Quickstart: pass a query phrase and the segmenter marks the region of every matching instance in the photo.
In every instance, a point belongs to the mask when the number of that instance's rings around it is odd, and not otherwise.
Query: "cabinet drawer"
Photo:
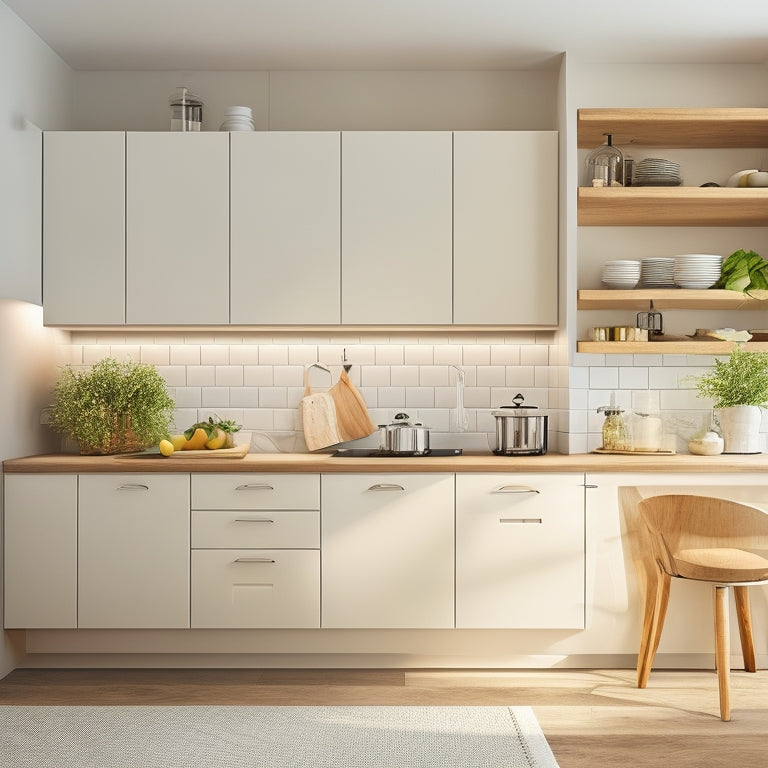
[[[237,548],[241,549],[260,548],[320,549],[320,513],[316,510],[274,510],[261,512],[225,510],[194,510],[192,514],[192,548]]]
[[[192,474],[192,508],[200,510],[271,510],[299,509],[318,510],[320,502],[320,476],[309,474],[276,474],[241,473],[237,474],[207,475]]]
[[[252,550],[193,550],[192,555],[192,628],[320,628],[320,554],[318,550]]]

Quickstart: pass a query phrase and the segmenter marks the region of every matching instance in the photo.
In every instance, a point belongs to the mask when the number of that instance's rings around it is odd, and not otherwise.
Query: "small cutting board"
[[[167,458],[231,458],[244,458],[247,454],[250,447],[250,443],[246,443],[232,448],[191,450],[183,450],[175,451]]]

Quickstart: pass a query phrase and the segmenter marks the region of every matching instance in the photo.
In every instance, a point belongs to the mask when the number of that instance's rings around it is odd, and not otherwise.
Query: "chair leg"
[[[742,585],[734,586],[734,596],[743,658],[745,670],[749,672],[756,672],[756,665],[749,595],[747,586]]]
[[[729,680],[730,667],[729,628],[729,586],[715,586],[715,656],[718,679],[720,707],[720,716],[723,721],[730,721],[730,703]]]
[[[643,622],[637,668],[637,687],[642,689],[646,687],[660,640],[666,614],[669,598],[671,577],[664,572],[658,574],[657,578],[647,584]]]

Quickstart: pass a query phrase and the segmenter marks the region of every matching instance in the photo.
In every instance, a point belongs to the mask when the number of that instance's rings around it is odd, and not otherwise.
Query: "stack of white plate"
[[[641,283],[642,287],[651,288],[658,288],[675,287],[674,276],[675,259],[663,257],[645,258],[641,260]]]
[[[682,288],[695,289],[704,289],[709,288],[717,282],[721,275],[722,267],[722,256],[707,254],[688,254],[675,257],[674,278],[675,284]]]
[[[635,166],[632,185],[641,186],[679,186],[682,182],[680,175],[680,164],[660,158],[647,158],[638,162]]]
[[[640,261],[626,260],[613,260],[605,263],[602,272],[602,283],[609,288],[622,289],[630,289],[635,287],[638,283],[640,279],[641,267]]]

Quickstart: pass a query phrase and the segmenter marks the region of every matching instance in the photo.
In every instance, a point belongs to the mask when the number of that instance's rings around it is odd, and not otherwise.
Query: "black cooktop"
[[[386,451],[377,449],[338,449],[332,455],[335,457],[373,457],[390,458],[395,457],[399,458],[404,457],[427,457],[448,456],[461,455],[464,450],[460,448],[450,449],[429,449],[423,453]]]

